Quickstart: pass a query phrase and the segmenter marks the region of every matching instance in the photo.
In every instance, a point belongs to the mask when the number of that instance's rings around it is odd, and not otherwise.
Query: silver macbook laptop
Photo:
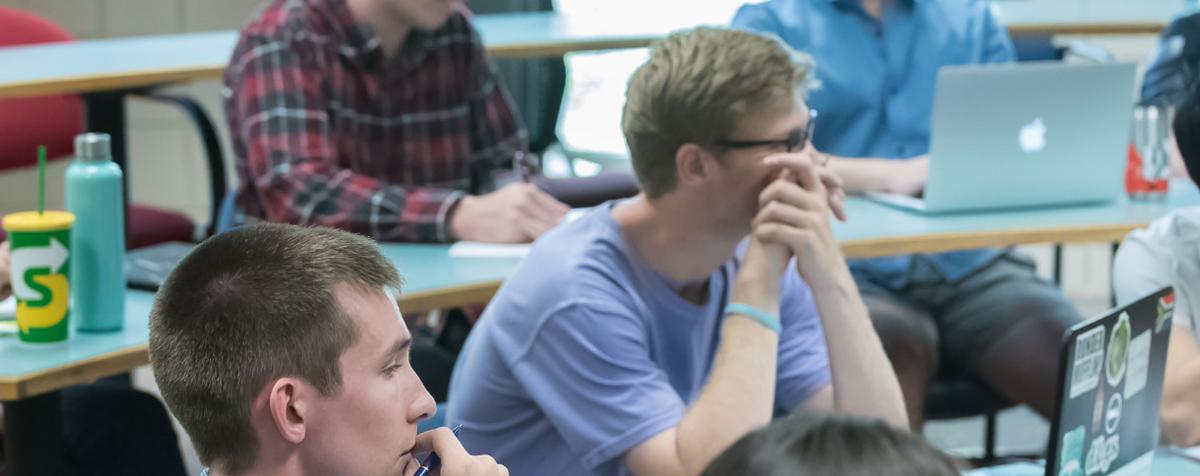
[[[932,115],[929,176],[922,198],[876,193],[867,196],[891,205],[932,213],[1109,201],[1123,191],[1123,173],[1132,113],[1135,65],[1126,63],[1100,64],[1071,64],[1050,62],[943,67],[939,72]]]

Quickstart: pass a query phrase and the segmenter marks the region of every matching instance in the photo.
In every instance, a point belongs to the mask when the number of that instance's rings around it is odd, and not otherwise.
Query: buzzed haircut
[[[714,27],[700,27],[687,31],[673,34],[651,46],[649,59],[634,72],[628,84],[622,120],[623,131],[630,150],[633,168],[642,190],[652,199],[674,189],[676,179],[675,155],[679,147],[687,143],[710,145],[715,141],[727,138],[742,118],[773,101],[790,101],[816,83],[811,74],[813,63],[809,55],[796,52],[777,38],[744,31]]]
[[[1195,184],[1200,185],[1200,87],[1200,83],[1192,86],[1192,93],[1178,106],[1173,123],[1173,129],[1177,145],[1190,177]]]
[[[151,313],[149,347],[155,379],[166,403],[190,436],[203,464],[233,475],[243,472],[254,463],[258,445],[250,423],[250,411],[253,399],[268,383],[283,377],[297,377],[309,383],[326,396],[338,393],[342,380],[339,365],[340,356],[355,343],[358,334],[349,315],[341,307],[333,288],[343,284],[366,293],[399,292],[401,277],[371,239],[334,229],[275,224],[257,224],[218,235],[203,242],[182,261],[159,290]]]
[[[960,476],[962,470],[959,463],[935,448],[921,437],[906,430],[893,427],[881,420],[845,415],[804,414],[774,421],[769,426],[746,435],[721,454],[707,467],[702,476],[744,475],[763,476],[815,476],[822,475],[857,476]]]

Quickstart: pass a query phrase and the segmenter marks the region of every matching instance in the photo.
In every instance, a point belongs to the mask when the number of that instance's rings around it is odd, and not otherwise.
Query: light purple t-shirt
[[[502,287],[470,335],[453,373],[447,410],[448,425],[463,425],[460,438],[470,453],[492,455],[515,475],[628,475],[623,455],[645,440],[677,425],[706,382],[719,344],[722,309],[726,305],[738,264],[733,258],[711,275],[707,304],[696,305],[681,298],[666,279],[655,273],[628,249],[611,212],[614,201],[592,210],[576,221],[559,227],[540,239],[512,277]],[[783,279],[782,326],[778,357],[776,412],[788,413],[830,382],[826,345],[809,287],[801,281],[793,265]]]

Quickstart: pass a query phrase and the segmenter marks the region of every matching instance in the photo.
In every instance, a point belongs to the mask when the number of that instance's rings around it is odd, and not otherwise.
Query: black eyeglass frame
[[[787,152],[794,152],[799,150],[803,150],[808,141],[812,138],[815,128],[816,121],[818,114],[815,109],[810,109],[809,119],[805,128],[797,128],[789,132],[788,137],[784,139],[768,140],[736,140],[718,139],[712,143],[719,147],[735,149],[743,149],[772,146],[777,147],[781,146],[785,148]]]

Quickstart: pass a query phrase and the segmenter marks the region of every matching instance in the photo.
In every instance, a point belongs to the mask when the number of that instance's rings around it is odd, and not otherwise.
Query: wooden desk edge
[[[129,371],[135,368],[149,363],[148,347],[144,344],[113,352],[99,355],[62,367],[42,371],[19,377],[0,377],[0,401],[19,400],[76,385],[89,383],[101,378]]]
[[[485,304],[493,297],[500,287],[502,280],[494,280],[447,288],[431,291],[424,291],[409,293],[402,292],[399,301],[399,306],[402,313],[416,313],[439,309],[448,309],[473,304]]]
[[[26,97],[57,94],[99,92],[134,89],[158,84],[220,78],[225,68],[225,64],[200,67],[153,70],[86,76],[67,77],[46,81],[33,81],[9,83],[0,86],[0,97]]]
[[[1074,243],[1120,242],[1130,231],[1146,226],[1144,224],[1115,224],[1113,225],[1056,227],[1031,230],[1020,229],[1010,230],[999,230],[986,232],[944,233],[875,239],[845,240],[841,242],[842,249],[847,258],[870,258],[895,255],[922,253],[932,253],[980,248],[992,248],[1026,244],[1057,243],[1067,244]]]
[[[211,65],[61,78],[51,80],[17,82],[0,85],[0,97],[24,97],[54,94],[97,92],[130,89],[164,83],[221,78],[226,64]],[[556,57],[571,52],[613,50],[644,47],[659,39],[660,34],[588,41],[567,42],[554,44],[537,43],[485,46],[490,55],[497,58]],[[1109,34],[1157,34],[1166,26],[1166,22],[1147,21],[1143,22],[1103,22],[1074,24],[1036,23],[1015,24],[1008,27],[1010,33],[1020,34],[1104,35]]]
[[[129,371],[149,363],[148,345],[143,344],[109,353],[98,355],[69,365],[16,377],[0,377],[0,401],[20,400],[76,385],[89,383],[101,378]],[[451,308],[474,303],[486,303],[500,287],[501,281],[491,281],[433,291],[412,293],[400,296],[400,306],[405,313],[421,312],[434,309]]]
[[[1062,35],[1112,35],[1159,34],[1167,25],[1167,21],[1122,21],[1120,22],[1098,22],[1073,24],[1069,23],[1023,23],[1006,26],[1011,34],[1039,34]]]

